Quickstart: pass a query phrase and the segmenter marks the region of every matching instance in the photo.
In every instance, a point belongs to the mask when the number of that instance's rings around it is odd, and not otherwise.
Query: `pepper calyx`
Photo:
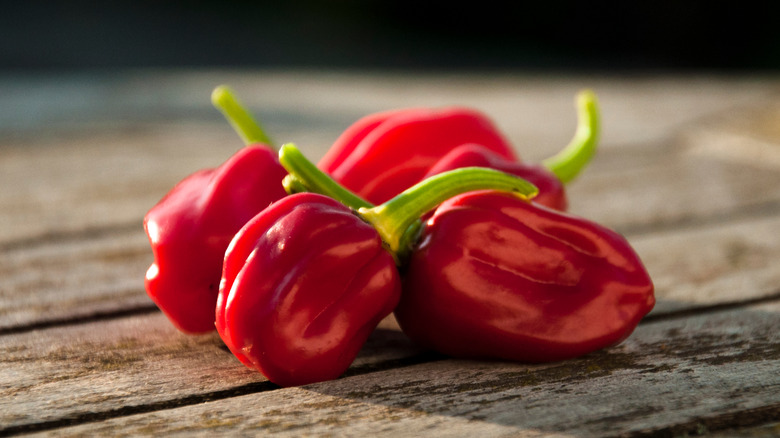
[[[463,193],[479,190],[494,190],[514,193],[523,199],[530,199],[538,194],[538,188],[526,180],[494,169],[478,167],[460,168],[432,176],[404,191],[381,205],[375,206],[348,190],[318,168],[302,154],[294,144],[289,143],[281,146],[279,153],[279,162],[289,173],[283,184],[288,193],[295,193],[303,191],[318,193],[330,197],[355,210],[362,219],[373,226],[398,266],[402,266],[419,237],[422,226],[420,218],[446,200]]]
[[[493,190],[513,193],[524,199],[530,199],[538,194],[538,188],[526,180],[494,169],[478,167],[466,167],[445,172],[430,177],[406,190],[383,204],[373,207],[365,207],[358,209],[358,213],[375,228],[391,252],[400,260],[404,260],[411,251],[419,235],[419,219],[444,201],[463,193],[480,190]]]
[[[282,181],[287,193],[295,193],[304,191],[322,194],[330,197],[355,210],[364,207],[374,206],[338,183],[307,159],[294,144],[288,143],[281,146],[279,150],[279,162],[290,174]]]

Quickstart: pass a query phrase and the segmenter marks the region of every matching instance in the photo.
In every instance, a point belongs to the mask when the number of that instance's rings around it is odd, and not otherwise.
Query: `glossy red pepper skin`
[[[493,192],[472,192],[451,199],[440,206],[425,226],[417,249],[412,255],[404,281],[404,293],[395,314],[403,331],[419,344],[456,357],[504,359],[523,362],[545,362],[572,358],[619,343],[631,334],[640,319],[654,307],[653,284],[641,261],[623,237],[595,223],[533,204],[510,195]]]
[[[338,182],[373,204],[380,204],[420,181],[432,165],[451,150],[463,144],[472,143],[479,144],[507,160],[517,160],[512,147],[488,118],[475,110],[456,107],[439,109],[426,109],[418,108],[373,114],[357,121],[340,136],[318,164],[319,168],[329,174]]]
[[[392,255],[384,249],[377,231],[340,203],[322,195],[302,193],[284,198],[257,215],[237,233],[226,254],[219,297],[216,309],[216,327],[224,342],[242,363],[261,372],[271,381],[282,386],[294,386],[337,378],[347,369],[368,337],[380,320],[391,313],[401,295],[400,280]]]
[[[556,210],[565,211],[568,205],[564,184],[549,170],[543,166],[508,160],[485,147],[477,144],[466,144],[456,148],[440,158],[429,170],[424,178],[455,169],[467,167],[486,167],[501,171],[521,177],[532,183],[539,189],[539,193],[532,201]]]
[[[178,329],[187,333],[202,333],[214,330],[214,314],[225,251],[234,235],[244,224],[270,204],[287,195],[281,183],[287,172],[279,164],[276,152],[267,146],[257,145],[242,148],[218,168],[199,171],[181,181],[145,215],[144,224],[154,255],[154,261],[146,275],[145,284],[147,293]]]

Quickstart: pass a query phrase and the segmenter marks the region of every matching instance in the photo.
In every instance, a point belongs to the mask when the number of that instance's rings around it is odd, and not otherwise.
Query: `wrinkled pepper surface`
[[[271,381],[282,386],[293,386],[337,378],[346,370],[380,320],[392,312],[400,296],[400,280],[393,258],[384,248],[377,232],[341,203],[319,194],[302,193],[292,195],[274,204],[249,222],[236,236],[227,253],[224,263],[223,283],[216,308],[216,327],[224,342],[242,363],[261,372]]]
[[[361,197],[374,204],[382,203],[422,180],[430,167],[444,155],[457,146],[470,143],[479,144],[506,159],[513,161],[517,159],[512,147],[490,120],[478,111],[464,108],[453,107],[438,109],[416,108],[384,112],[370,115],[359,120],[342,133],[318,164],[319,168],[329,174],[338,182]]]
[[[236,232],[247,222],[273,202],[287,195],[281,183],[287,173],[278,163],[276,152],[268,147],[254,146],[243,148],[219,167],[196,172],[179,183],[145,215],[144,224],[154,255],[154,262],[147,271],[145,282],[147,293],[178,329],[188,333],[201,333],[214,330],[214,313],[225,251]]]
[[[313,193],[296,193],[276,202],[249,221],[236,235],[226,252],[219,295],[216,308],[216,327],[223,341],[242,363],[261,372],[271,381],[282,386],[294,386],[337,378],[347,369],[376,325],[395,308],[401,294],[401,282],[397,267],[399,247],[412,223],[418,220],[420,214],[448,197],[451,193],[479,187],[502,187],[529,195],[535,193],[536,188],[525,181],[488,169],[463,169],[431,179],[428,184],[415,186],[385,204],[375,207],[361,207],[358,212],[329,197]],[[280,150],[280,162],[305,186],[330,192],[335,183],[304,158],[293,145],[284,145]]]
[[[377,113],[364,117],[345,130],[318,164],[319,168],[328,173],[342,185],[374,204],[382,203],[428,176],[459,167],[489,166],[531,179],[541,190],[537,201],[554,208],[565,209],[566,202],[563,184],[570,182],[588,163],[596,149],[599,126],[598,108],[595,94],[588,89],[577,94],[578,124],[575,136],[563,151],[545,160],[541,165],[515,164],[519,161],[513,148],[487,116],[475,110],[455,107],[440,109],[415,108]]]
[[[144,226],[153,251],[154,261],[146,273],[145,286],[149,296],[179,330],[189,333],[202,333],[214,330],[214,314],[225,251],[234,235],[243,225],[270,204],[287,195],[281,183],[287,172],[279,163],[276,150],[258,141],[267,140],[257,124],[244,122],[253,128],[240,131],[248,146],[241,149],[219,167],[199,171],[182,180],[145,215]],[[217,106],[235,116],[237,105],[227,89],[217,88],[212,96]],[[239,109],[238,117],[228,117],[232,122],[249,116]]]
[[[630,335],[640,320],[654,305],[653,284],[640,259],[622,236],[598,224],[507,195],[493,192],[472,192],[452,198],[439,206],[422,231],[420,242],[410,258],[404,281],[404,292],[395,313],[400,326],[409,337],[422,345],[452,356],[472,358],[495,358],[526,362],[544,362],[572,358],[619,343]]]

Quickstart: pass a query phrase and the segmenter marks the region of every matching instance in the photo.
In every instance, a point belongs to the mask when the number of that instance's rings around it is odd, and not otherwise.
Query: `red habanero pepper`
[[[517,160],[513,148],[486,116],[474,110],[456,107],[438,109],[417,108],[384,112],[367,116],[357,121],[336,140],[328,152],[318,163],[318,167],[348,189],[375,205],[384,202],[421,180],[431,166],[442,156],[457,146],[469,143],[477,143],[508,160]]]
[[[424,178],[446,171],[462,167],[478,166],[491,168],[522,177],[538,187],[539,195],[534,198],[533,202],[561,211],[566,211],[568,202],[565,191],[565,184],[571,181],[584,169],[595,153],[597,144],[599,125],[599,116],[596,95],[591,90],[584,90],[577,94],[576,103],[578,119],[577,129],[571,141],[561,152],[543,161],[542,165],[525,163],[507,159],[478,144],[468,144],[457,147],[439,159],[428,171]]]
[[[525,362],[545,362],[572,358],[619,343],[630,335],[640,320],[654,305],[653,284],[640,259],[622,236],[598,224],[503,194],[484,192],[472,192],[448,200],[437,209],[422,231],[418,246],[410,258],[403,285],[404,293],[394,314],[404,332],[421,345],[455,357],[504,359]]]
[[[249,221],[236,235],[226,253],[220,290],[216,308],[216,327],[223,341],[242,363],[261,372],[271,381],[282,386],[294,386],[337,378],[347,369],[376,325],[395,308],[401,293],[401,281],[396,267],[399,245],[410,226],[419,216],[419,210],[440,202],[454,189],[440,186],[452,173],[431,180],[436,187],[416,186],[385,204],[373,208],[362,207],[357,212],[330,197],[313,193],[295,193],[273,204]],[[280,162],[303,186],[332,192],[335,183],[304,158],[293,145],[284,145],[280,150]],[[462,189],[465,180],[468,188],[488,185],[532,193],[534,187],[522,180],[488,169],[474,169],[454,175]]]
[[[240,132],[249,146],[243,148],[217,168],[201,170],[182,180],[145,215],[144,224],[154,255],[154,262],[147,271],[145,285],[148,295],[178,329],[187,333],[202,333],[214,330],[214,313],[225,251],[234,235],[244,224],[270,204],[287,195],[281,183],[287,173],[279,163],[276,151],[260,142],[268,142],[258,124],[244,120],[248,116],[236,103],[226,88],[217,88],[212,96],[215,104],[225,111],[232,123],[236,120],[245,127]]]
[[[408,114],[417,111],[426,111],[423,109],[416,109],[403,109],[391,110],[370,114],[361,118],[348,127],[338,138],[318,163],[318,168],[325,170],[335,168],[348,159],[351,154],[357,149],[361,141],[374,130],[390,118],[403,114]]]
[[[273,202],[287,196],[281,183],[287,173],[278,163],[275,151],[266,146],[249,146],[242,149],[218,168],[199,171],[180,182],[156,205],[145,216],[144,225],[152,247],[155,260],[146,274],[146,291],[152,299],[178,329],[189,333],[201,333],[214,330],[214,313],[225,250],[236,232],[249,220]]]
[[[226,254],[222,284],[216,308],[216,327],[224,342],[242,363],[261,372],[271,381],[282,386],[294,386],[337,378],[347,369],[368,337],[380,320],[392,312],[400,296],[400,279],[392,256],[384,248],[377,232],[340,202],[319,194],[297,193],[275,203],[251,220],[236,236]]]

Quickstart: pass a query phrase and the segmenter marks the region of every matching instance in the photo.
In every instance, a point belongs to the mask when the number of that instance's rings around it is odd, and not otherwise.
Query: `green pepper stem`
[[[330,197],[357,211],[360,216],[374,227],[399,267],[411,251],[421,228],[420,217],[446,200],[459,194],[477,190],[495,190],[515,193],[523,198],[530,199],[538,193],[538,189],[528,181],[493,169],[474,167],[457,169],[439,174],[422,181],[381,205],[374,206],[342,186],[318,168],[301,153],[295,145],[289,143],[281,146],[279,153],[279,162],[289,173],[283,183],[288,193],[305,191],[317,193]]]
[[[279,160],[281,164],[290,174],[292,178],[285,178],[285,189],[290,193],[304,191],[318,193],[330,197],[339,201],[350,208],[357,210],[363,207],[372,207],[372,205],[344,187],[339,184],[305,157],[295,145],[289,143],[281,146],[279,152]]]
[[[578,118],[578,122],[575,134],[569,144],[557,154],[544,160],[542,164],[555,174],[564,184],[571,182],[589,163],[596,151],[600,127],[598,103],[595,93],[590,90],[584,90],[579,92],[576,98],[576,103]]]
[[[358,213],[368,222],[373,225],[388,248],[395,256],[397,260],[404,260],[411,250],[417,237],[416,229],[412,228],[419,218],[446,200],[462,193],[479,190],[494,190],[514,193],[525,199],[530,199],[538,193],[537,187],[524,179],[489,168],[469,167],[452,170],[433,176],[415,185],[381,205],[370,208],[366,207],[358,209]]]
[[[235,131],[242,139],[245,145],[260,143],[271,146],[272,142],[259,124],[235,96],[232,90],[227,85],[219,85],[213,91],[211,97],[212,103],[216,108],[222,112],[224,116],[231,125]]]
[[[288,174],[282,181],[282,185],[286,192],[291,195],[297,193],[309,192],[310,190],[297,178],[290,174]]]

